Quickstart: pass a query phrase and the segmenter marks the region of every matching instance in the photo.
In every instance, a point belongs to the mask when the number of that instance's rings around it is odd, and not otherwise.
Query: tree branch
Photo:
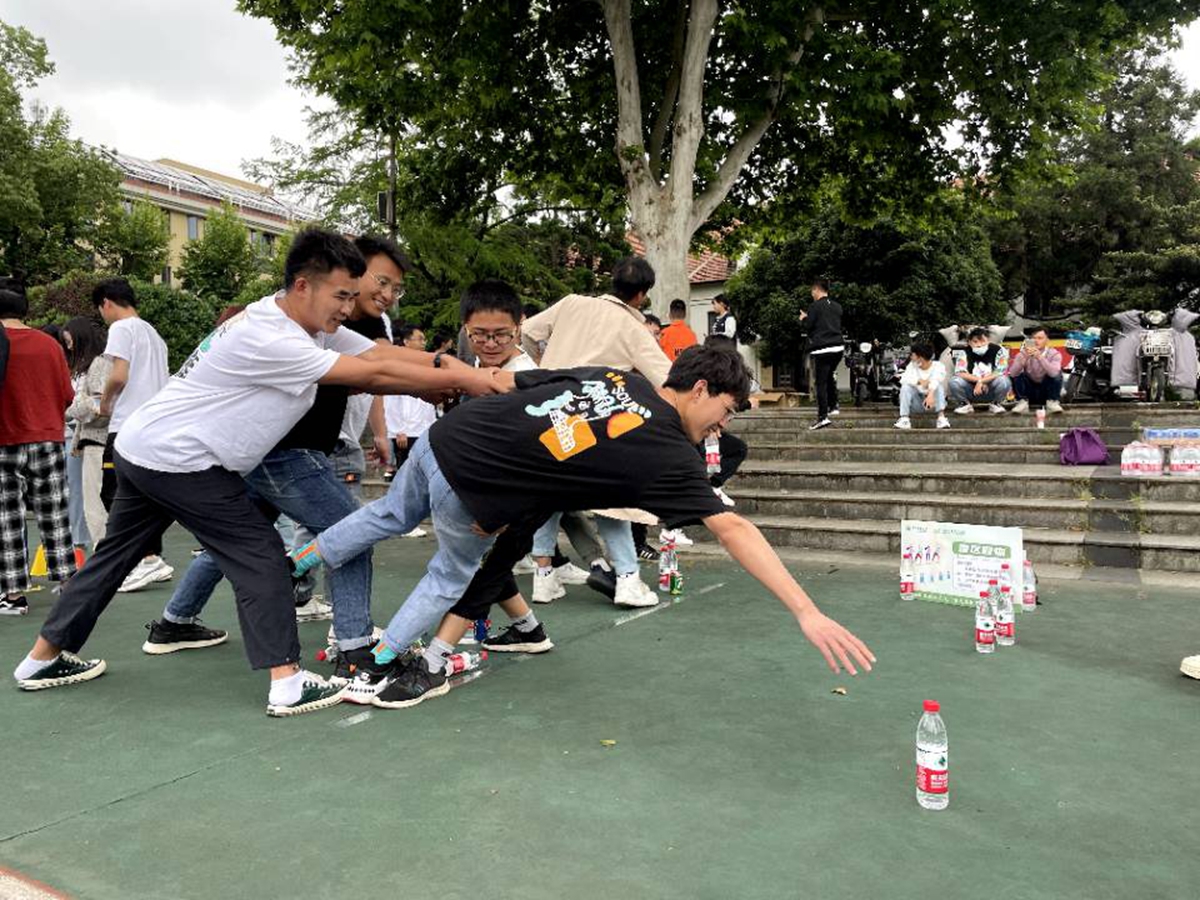
[[[717,0],[693,0],[688,25],[672,144],[669,189],[676,199],[691,198],[692,184],[700,141],[703,136],[703,92],[705,67],[718,9]]]
[[[762,116],[748,127],[730,149],[712,182],[694,202],[690,227],[692,234],[703,226],[728,194],[749,157],[775,119],[783,93],[787,75],[798,63],[817,26],[823,24],[825,17],[823,7],[812,7],[809,12],[800,43],[789,55],[784,65],[772,75],[767,109]]]
[[[671,56],[672,62],[660,108],[652,129],[649,148],[649,165],[651,173],[657,178],[662,174],[662,151],[666,135],[675,107],[679,89],[682,66],[682,58],[685,45],[688,7],[688,0],[677,0],[675,25],[673,33]]]
[[[631,211],[649,202],[651,186],[657,182],[647,168],[645,147],[643,142],[641,102],[637,62],[631,22],[631,0],[601,0],[613,58],[618,104],[618,115],[616,153],[629,190]]]

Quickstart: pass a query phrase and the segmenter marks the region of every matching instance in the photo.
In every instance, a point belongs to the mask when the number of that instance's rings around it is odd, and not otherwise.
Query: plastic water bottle
[[[993,617],[998,607],[1000,596],[999,582],[998,578],[993,578],[988,580],[988,598],[992,607]]]
[[[678,568],[676,551],[674,542],[667,542],[661,548],[659,562],[659,590],[670,594],[672,585],[672,574],[676,572]]]
[[[1147,474],[1154,476],[1159,476],[1163,475],[1163,454],[1161,449],[1156,446],[1147,446],[1146,452],[1148,461],[1147,470]]]
[[[925,700],[923,706],[924,712],[919,722],[916,737],[916,800],[922,808],[934,810],[945,809],[948,805],[948,745],[946,728],[940,714],[940,704],[933,700]]]
[[[903,554],[900,570],[900,600],[910,600],[914,599],[915,591],[915,583],[912,558],[910,553]]]
[[[1013,646],[1015,642],[1015,614],[1010,587],[1005,586],[1000,589],[999,600],[996,608],[995,627],[995,638],[997,646]]]
[[[1011,589],[1013,581],[1011,566],[1007,563],[1002,563],[1000,569],[998,580],[999,587],[1002,591],[1006,589]]]
[[[721,466],[721,456],[719,444],[719,437],[714,434],[710,434],[705,439],[704,444],[706,471],[708,475],[720,474]]]
[[[977,652],[986,654],[995,652],[995,616],[993,607],[989,598],[989,594],[987,590],[981,591],[975,614],[975,643]]]
[[[1037,602],[1037,580],[1032,562],[1026,558],[1023,567],[1023,579],[1022,608],[1023,612],[1032,612],[1036,610]]]
[[[483,651],[478,654],[467,652],[454,653],[446,657],[443,672],[447,677],[458,675],[478,668],[487,658],[487,652]]]

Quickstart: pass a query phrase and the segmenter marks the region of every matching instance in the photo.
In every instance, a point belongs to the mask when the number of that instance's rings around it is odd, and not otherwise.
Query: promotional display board
[[[907,520],[901,520],[901,555],[912,554],[915,598],[954,605],[971,606],[978,600],[980,591],[986,589],[990,578],[998,578],[1002,563],[1009,563],[1012,576],[1014,597],[1021,597],[1024,554],[1022,528]]]

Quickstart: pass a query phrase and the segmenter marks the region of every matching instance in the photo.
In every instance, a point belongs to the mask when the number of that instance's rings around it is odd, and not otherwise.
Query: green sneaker
[[[326,708],[340,703],[345,685],[332,684],[319,676],[305,670],[301,697],[293,704],[267,704],[267,715],[275,717],[293,716]]]
[[[100,676],[106,671],[106,662],[102,659],[84,660],[69,652],[62,651],[56,659],[30,677],[18,680],[17,685],[21,690],[32,691],[65,686],[91,680]]]

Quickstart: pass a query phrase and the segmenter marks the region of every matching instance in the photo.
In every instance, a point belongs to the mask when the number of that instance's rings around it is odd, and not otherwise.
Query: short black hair
[[[724,294],[720,293],[712,298],[710,302],[715,303],[720,303],[728,309],[729,307],[729,303]]]
[[[477,312],[494,311],[510,315],[515,325],[519,325],[523,317],[523,307],[515,290],[507,283],[498,279],[485,279],[474,282],[463,293],[460,302],[460,320],[465,324],[469,318]]]
[[[830,286],[828,279],[820,277],[812,279],[811,288],[818,288],[827,293],[829,292]]]
[[[419,331],[423,333],[425,330],[418,325],[410,323],[406,323],[399,326],[394,329],[394,343],[401,344],[408,340],[414,333]]]
[[[718,334],[713,334],[705,336],[704,345],[710,347],[714,347],[723,349],[736,350],[736,341],[732,338]]]
[[[28,300],[23,284],[14,277],[4,276],[0,278],[0,317],[7,318],[23,319],[28,313]]]
[[[345,269],[355,279],[365,274],[366,265],[362,254],[350,240],[334,232],[318,228],[308,228],[298,233],[292,243],[285,262],[284,276],[284,287],[289,290],[299,276],[310,278],[328,274],[336,269]]]
[[[685,318],[687,313],[687,305],[684,300],[676,298],[671,301],[669,305],[669,314],[671,318]]]
[[[628,302],[640,293],[647,292],[654,286],[656,279],[655,273],[649,262],[641,257],[631,256],[619,260],[614,266],[612,272],[613,292],[622,301]]]
[[[127,279],[118,277],[104,280],[96,285],[92,293],[92,302],[97,308],[102,307],[106,299],[121,307],[128,308],[136,308],[138,304],[135,292]]]
[[[522,309],[525,317],[528,318],[535,316],[543,310],[536,304],[531,302],[527,302],[523,304]]]
[[[1043,325],[1038,324],[1027,330],[1027,336],[1032,337],[1038,333],[1048,333],[1048,329]]]
[[[934,349],[931,343],[924,341],[917,341],[912,344],[910,350],[911,355],[918,356],[923,359],[932,360],[934,357]]]
[[[971,329],[968,335],[968,341],[981,337],[990,340],[990,338],[988,330],[982,327],[976,327]]]
[[[662,323],[660,319],[655,315],[651,314],[644,314],[644,318],[647,323],[651,323],[662,329]]]
[[[663,387],[679,391],[689,391],[701,380],[707,381],[709,395],[729,393],[739,406],[748,399],[751,383],[751,376],[741,356],[733,349],[707,345],[695,345],[685,349],[673,363]]]
[[[365,261],[382,254],[392,261],[403,274],[407,274],[412,268],[410,260],[395,241],[385,237],[371,234],[364,234],[354,239],[354,245]]]

